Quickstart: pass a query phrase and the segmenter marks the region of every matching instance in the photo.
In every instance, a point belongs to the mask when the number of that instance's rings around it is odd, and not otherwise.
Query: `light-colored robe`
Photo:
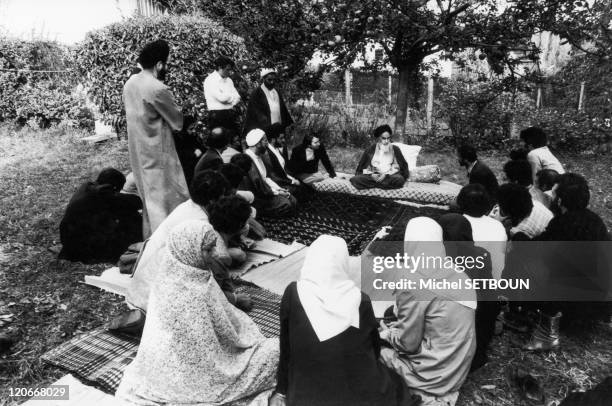
[[[408,388],[424,392],[434,396],[444,396],[458,391],[468,375],[472,359],[476,350],[475,327],[475,311],[453,300],[444,298],[434,293],[425,290],[403,291],[398,294],[396,303],[398,320],[397,324],[391,329],[390,342],[393,348],[385,348],[381,350],[381,361],[402,377]]]
[[[136,357],[126,369],[115,396],[130,404],[147,405],[238,405],[267,406],[269,397],[274,386],[279,357],[279,338],[265,338],[249,316],[229,303],[209,270],[205,266],[216,244],[215,239],[219,238],[210,225],[201,221],[187,221],[175,227],[168,237],[158,276],[152,288],[148,312],[142,336]]]
[[[138,190],[143,203],[143,237],[148,238],[177,205],[189,199],[189,195],[184,173],[179,160],[171,130],[180,130],[183,125],[183,116],[169,89],[149,72],[144,70],[129,79],[124,86],[123,97],[126,113],[130,162]]]
[[[165,252],[167,239],[172,229],[184,221],[193,220],[208,222],[208,215],[201,207],[190,199],[185,202],[180,204],[161,224],[152,235],[147,242],[130,283],[127,294],[126,299],[130,305],[141,309],[147,312],[150,291],[154,281],[156,278]]]

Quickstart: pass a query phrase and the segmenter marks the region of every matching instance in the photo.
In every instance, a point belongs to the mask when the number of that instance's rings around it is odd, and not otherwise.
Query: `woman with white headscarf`
[[[132,404],[145,405],[223,405],[236,404],[266,405],[274,386],[279,354],[279,342],[277,338],[266,339],[252,320],[244,313],[229,303],[206,264],[216,243],[217,234],[208,222],[195,220],[182,223],[174,227],[168,238],[165,254],[149,299],[148,312],[138,352],[134,360],[127,368],[115,396]]]
[[[349,254],[345,241],[338,237],[323,235],[313,242],[306,256],[299,281],[290,284],[284,292],[280,309],[281,329],[280,337],[281,349],[276,391],[271,400],[271,405],[287,404],[293,406],[310,405],[398,405],[396,382],[402,383],[398,377],[394,377],[378,362],[380,347],[377,326],[370,299],[358,289],[348,275]]]
[[[455,405],[459,390],[468,374],[476,346],[475,333],[475,321],[476,295],[474,290],[434,290],[416,289],[396,292],[397,322],[391,324],[389,328],[385,327],[380,331],[381,338],[387,341],[393,348],[383,348],[381,355],[382,362],[401,376],[412,394],[420,395],[424,405],[430,406]],[[409,221],[405,232],[406,254],[410,256],[426,256],[446,258],[443,242],[443,231],[439,224],[427,217],[418,217]],[[434,267],[427,269],[420,267],[413,276],[417,279],[445,279],[450,282],[469,280],[467,275],[442,267]]]

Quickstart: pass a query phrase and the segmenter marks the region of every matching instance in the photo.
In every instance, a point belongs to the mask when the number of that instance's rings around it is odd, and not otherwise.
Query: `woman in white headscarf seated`
[[[428,290],[424,289],[406,290],[396,292],[397,321],[381,329],[380,336],[392,346],[381,351],[381,359],[389,367],[401,375],[412,394],[421,396],[424,405],[438,406],[455,405],[459,390],[469,372],[472,359],[476,349],[475,326],[476,294],[474,289],[465,289]],[[442,228],[432,218],[418,217],[409,221],[405,232],[406,254],[410,256],[425,256],[446,258]],[[462,281],[463,285],[469,277],[463,273],[456,272],[451,263],[450,268],[442,266],[419,267],[413,275],[418,284],[418,279],[431,279],[452,281]]]
[[[398,405],[398,382],[401,386],[400,377],[394,376],[379,362],[380,346],[376,322],[370,300],[367,295],[363,294],[349,278],[349,256],[346,242],[338,237],[323,235],[313,242],[307,253],[299,281],[291,283],[285,291],[281,303],[280,317],[281,321],[281,349],[276,392],[271,399],[271,405],[309,406],[314,405]]]
[[[265,338],[256,325],[247,315],[230,304],[216,282],[206,265],[218,238],[211,225],[204,221],[195,220],[181,223],[172,230],[168,238],[165,254],[150,295],[147,317],[138,352],[133,362],[127,368],[115,396],[132,404],[147,405],[165,404],[182,405],[203,404],[207,405],[245,403],[267,405],[268,399],[274,387],[279,353],[279,342],[277,338]]]

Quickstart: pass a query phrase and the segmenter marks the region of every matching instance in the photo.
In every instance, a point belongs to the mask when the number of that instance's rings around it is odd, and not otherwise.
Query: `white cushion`
[[[392,144],[396,146],[401,150],[402,154],[408,165],[409,170],[417,166],[417,158],[419,153],[422,148],[421,146],[413,145],[409,145],[402,143],[396,142]]]

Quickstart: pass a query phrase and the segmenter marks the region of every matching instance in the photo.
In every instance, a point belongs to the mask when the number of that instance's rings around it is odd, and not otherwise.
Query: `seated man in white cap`
[[[261,157],[266,153],[268,145],[266,136],[264,131],[260,129],[254,129],[249,132],[246,137],[247,150],[245,152],[252,160],[253,164],[245,180],[245,188],[253,193],[255,197],[253,205],[262,216],[275,217],[286,217],[294,214],[297,201],[287,190],[281,187],[268,176],[266,167]]]
[[[250,96],[247,108],[243,134],[246,134],[253,129],[264,129],[269,127],[273,124],[278,123],[282,126],[283,131],[294,122],[289,112],[281,95],[275,88],[277,81],[277,74],[275,70],[266,68],[261,70],[260,75],[262,82],[261,86],[256,88]]]

